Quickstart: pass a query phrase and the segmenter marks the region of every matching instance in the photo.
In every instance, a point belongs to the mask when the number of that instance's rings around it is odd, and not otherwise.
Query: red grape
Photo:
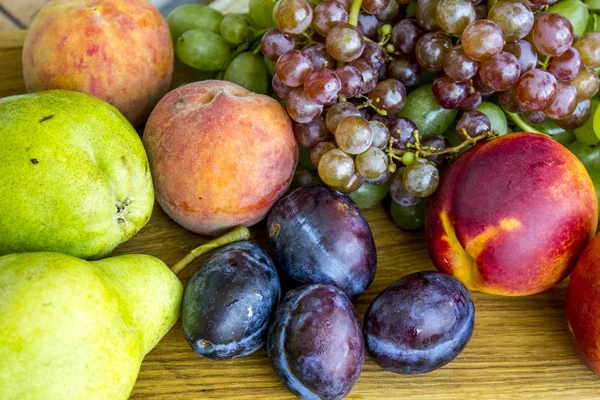
[[[446,75],[441,75],[434,80],[432,88],[433,93],[439,103],[443,108],[450,109],[454,109],[465,99],[468,94],[468,85],[464,82],[457,82]]]
[[[577,92],[575,88],[572,84],[559,81],[557,83],[557,95],[552,103],[544,112],[550,119],[558,120],[566,118],[573,113],[577,105]]]
[[[402,55],[393,59],[387,67],[387,74],[389,78],[396,79],[400,81],[406,87],[415,85],[420,80],[421,74],[421,67],[414,56]]]
[[[532,44],[525,40],[518,40],[518,41],[505,44],[503,51],[513,54],[519,62],[521,73],[523,73],[531,69],[536,68],[538,60],[537,54]]]
[[[348,24],[338,24],[331,29],[328,34],[326,40],[326,44],[327,52],[336,60],[344,62],[350,62],[361,56],[365,46],[365,42],[363,34],[355,26]]]
[[[291,34],[300,34],[306,30],[311,24],[313,12],[311,7],[307,0],[279,0],[276,4],[273,13],[273,15],[278,26],[282,31]]]
[[[281,56],[278,60],[275,67],[276,73],[280,80],[286,85],[290,87],[297,87],[302,86],[306,77],[313,69],[312,60],[300,50],[291,50]]]
[[[534,14],[528,6],[522,2],[518,1],[499,1],[489,10],[488,18],[499,26],[502,31],[507,42],[512,42],[524,38],[532,29],[534,22]]]
[[[475,137],[491,130],[491,123],[488,117],[484,113],[477,111],[471,111],[463,114],[456,127],[456,135],[463,140],[465,140],[470,137]]]
[[[535,22],[532,31],[532,41],[538,51],[546,56],[553,57],[559,56],[572,46],[574,37],[573,34],[573,28],[569,20],[563,16],[555,13],[542,13]]]
[[[574,48],[569,48],[562,54],[552,59],[551,64],[547,70],[559,80],[564,81],[571,81],[577,78],[581,70],[583,64],[582,62],[582,58],[578,50]]]
[[[321,115],[311,122],[302,124],[295,122],[293,124],[293,128],[296,140],[301,147],[311,148],[323,141],[328,137],[329,133],[325,123],[325,120]]]
[[[299,123],[306,123],[310,122],[319,116],[323,110],[323,106],[311,101],[306,95],[303,88],[295,88],[290,92],[286,101],[286,108],[289,115],[293,120]]]
[[[480,92],[476,91],[475,92],[470,94],[458,105],[458,109],[462,111],[471,111],[477,108],[482,102],[482,97]]]
[[[340,23],[348,23],[348,11],[342,4],[335,1],[324,1],[324,2],[316,6],[314,10],[314,16],[312,21],[312,25],[316,32],[322,36],[326,37],[331,28]]]
[[[272,29],[263,35],[261,42],[261,50],[264,56],[273,61],[277,61],[281,55],[295,48],[295,43],[291,36],[277,29]]]
[[[539,111],[544,110],[550,106],[556,97],[557,87],[557,82],[554,76],[545,71],[537,69],[533,69],[524,73],[519,80],[516,87],[516,96],[520,104],[527,109],[533,111]]]
[[[419,39],[425,32],[414,19],[403,19],[393,27],[391,42],[394,45],[395,49],[407,55],[414,53],[417,42]]]
[[[466,55],[466,54],[460,45],[453,47],[445,58],[443,65],[444,71],[449,77],[456,81],[466,81],[474,77],[478,71],[478,63]]]
[[[487,20],[476,20],[469,24],[464,30],[461,38],[463,50],[471,58],[477,61],[481,61],[492,58],[502,50],[504,45],[504,39],[502,31],[494,22]]]
[[[335,71],[336,75],[340,78],[341,86],[340,94],[347,98],[351,98],[357,96],[360,92],[364,84],[363,77],[362,73],[356,68],[350,65],[347,65],[339,68]]]
[[[333,68],[335,62],[331,56],[327,52],[324,44],[320,43],[313,43],[306,46],[301,51],[306,54],[312,61],[314,69],[323,68]]]
[[[389,1],[396,1],[394,0],[363,0],[362,3],[362,10],[367,13],[373,15],[378,14],[384,10],[388,5]]]
[[[496,91],[503,91],[508,89],[516,84],[521,74],[519,62],[515,56],[507,52],[500,52],[497,56],[492,59],[482,61],[479,68],[479,74],[482,80],[487,86]]]
[[[309,99],[319,104],[324,105],[330,104],[336,100],[339,95],[341,88],[341,81],[332,69],[322,68],[313,71],[307,76],[304,82],[304,91]]]
[[[443,68],[443,63],[445,58],[449,53],[452,47],[452,43],[450,38],[442,32],[438,31],[439,32],[431,32],[422,36],[417,43],[416,48],[416,56],[417,60],[423,69],[430,71],[441,71]]]
[[[396,114],[403,108],[406,98],[406,91],[402,83],[394,79],[388,79],[378,83],[374,89],[369,92],[368,96],[372,101],[373,105],[380,109],[386,110],[388,114]]]
[[[374,89],[377,83],[378,79],[378,72],[371,63],[363,59],[357,59],[348,64],[358,69],[361,73],[363,78],[363,86],[359,92],[364,94],[369,92]]]
[[[572,130],[581,127],[589,119],[591,112],[591,101],[587,99],[578,102],[575,109],[571,115],[566,118],[559,120],[554,122],[560,127],[567,130]]]

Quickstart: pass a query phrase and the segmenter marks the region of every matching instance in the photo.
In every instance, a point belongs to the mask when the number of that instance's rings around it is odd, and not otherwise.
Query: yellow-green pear
[[[97,259],[106,256],[117,246],[137,233],[149,221],[154,201],[153,184],[145,151],[138,134],[118,110],[106,102],[85,94],[71,91],[55,90],[0,99],[0,210],[0,255],[23,252],[40,251],[58,252],[88,259]]]
[[[0,400],[116,400],[127,399],[134,385],[143,358],[171,328],[179,316],[182,294],[182,285],[174,273],[159,259],[145,255],[126,255],[90,262],[58,253],[41,252],[6,255],[0,258]]]

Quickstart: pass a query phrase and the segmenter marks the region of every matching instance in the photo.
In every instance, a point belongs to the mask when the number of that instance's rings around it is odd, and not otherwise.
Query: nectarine
[[[597,224],[598,206],[592,181],[581,162],[567,149],[552,139],[539,134],[515,133],[477,145],[465,153],[444,172],[438,189],[428,202],[426,220],[426,238],[429,255],[438,269],[452,275],[464,283],[469,289],[501,295],[529,295],[549,289],[568,275],[580,254],[595,232]]]
[[[282,106],[270,97],[253,93],[235,84],[223,81],[202,81],[183,86],[172,91],[164,97],[153,111],[147,123],[143,139],[148,155],[154,180],[157,200],[168,215],[185,228],[201,234],[218,234],[236,225],[252,225],[262,219],[273,205],[287,190],[292,180],[298,157],[298,149],[290,120]]]
[[[565,319],[570,337],[580,358],[591,370],[600,375],[600,284],[600,233],[590,243],[583,252],[576,265],[570,278],[565,301]]]

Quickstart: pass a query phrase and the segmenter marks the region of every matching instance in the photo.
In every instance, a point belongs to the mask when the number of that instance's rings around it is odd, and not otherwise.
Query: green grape
[[[560,143],[564,146],[566,146],[573,142],[576,139],[574,133],[571,131],[565,131],[558,134],[552,136],[556,141]]]
[[[277,26],[273,14],[274,7],[277,1],[278,0],[249,0],[249,12],[248,14],[252,24],[258,28],[266,29],[267,28],[276,28]]]
[[[375,184],[365,183],[355,191],[348,195],[361,210],[367,209],[375,206],[381,202],[387,195],[389,190],[389,183]]]
[[[178,58],[185,64],[200,71],[216,71],[223,68],[225,64],[229,59],[231,54],[231,49],[229,43],[219,35],[212,32],[205,31],[201,29],[194,29],[188,31],[181,35],[177,41],[175,51]]]
[[[475,109],[485,114],[489,118],[491,125],[491,129],[497,131],[501,135],[508,133],[508,127],[505,113],[503,111],[500,107],[493,103],[487,102],[483,102]]]
[[[414,206],[404,207],[393,201],[392,201],[390,213],[394,221],[401,229],[409,231],[419,230],[423,228],[425,221],[426,201],[423,201]]]
[[[575,136],[573,132],[564,129],[558,126],[555,122],[548,118],[541,124],[532,124],[530,125],[539,131],[547,134],[560,143],[566,146],[567,145],[575,140]]]
[[[406,152],[402,157],[402,163],[407,166],[413,163],[415,159],[415,156],[413,152]]]
[[[594,132],[597,137],[600,138],[600,108],[596,108],[596,109],[593,115],[593,122],[592,120],[593,128]],[[592,103],[595,102],[598,104],[595,100],[592,100]],[[592,119],[592,117],[589,118]]]
[[[600,147],[595,147],[589,146],[575,139],[568,147],[571,152],[580,160],[586,169],[592,180],[600,206]]]
[[[560,14],[568,19],[572,25],[574,34],[580,36],[584,35],[590,18],[588,7],[580,0],[563,0],[549,6],[548,12]]]
[[[232,44],[240,44],[247,40],[249,36],[250,32],[250,28],[247,20],[244,16],[240,15],[229,15],[224,17],[220,25],[220,33],[223,38]]]
[[[273,61],[265,57],[263,57],[263,61],[267,69],[267,71],[269,75],[271,78],[275,76],[275,68],[276,62]]]
[[[316,168],[313,164],[311,158],[311,149],[305,147],[299,146],[298,145],[299,149],[299,164],[298,162],[299,167],[302,167],[308,170],[316,170]]]
[[[176,8],[167,16],[166,20],[168,24],[174,44],[184,32],[194,29],[200,29],[217,34],[220,34],[220,26],[224,16],[219,11],[207,6],[196,4],[186,4]]]
[[[268,74],[262,55],[258,55],[251,52],[243,52],[236,56],[227,67],[223,79],[235,83],[243,87],[252,92],[266,95],[268,87]]]
[[[600,104],[597,100],[593,99],[591,101],[591,107],[590,118],[580,127],[574,130],[574,134],[579,141],[587,145],[594,145],[600,142],[600,138],[595,132],[595,125],[600,123],[596,118],[596,114],[598,107]]]
[[[443,135],[449,140],[451,147],[457,146],[458,145],[462,143],[462,139],[460,139],[456,133],[456,129],[457,121],[454,121],[452,125],[445,131]]]
[[[413,1],[406,5],[405,16],[405,18],[415,18],[415,15],[416,1]]]
[[[584,0],[584,2],[583,2],[590,10],[595,11],[600,11],[600,0]]]
[[[398,116],[408,118],[416,124],[421,135],[436,134],[441,134],[447,130],[454,120],[458,111],[457,109],[444,109],[438,103],[432,91],[432,85],[424,85],[414,90],[407,96],[405,105],[402,110],[398,113]]]
[[[596,32],[600,32],[600,15],[592,13],[589,18],[587,27],[585,33]],[[599,6],[600,6],[600,0],[595,0],[597,1]]]
[[[321,158],[318,165],[318,170],[319,176],[324,183],[330,186],[337,187],[341,187],[345,185],[354,174],[355,170],[354,160],[346,153],[339,149],[334,149],[324,154]]]

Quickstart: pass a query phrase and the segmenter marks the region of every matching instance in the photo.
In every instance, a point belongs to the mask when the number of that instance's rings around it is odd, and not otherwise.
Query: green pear
[[[90,262],[62,254],[43,252],[7,255],[0,258],[0,399],[5,400],[108,400],[127,399],[136,379],[143,358],[171,328],[179,316],[183,285],[161,260],[147,255],[127,255]]]
[[[103,101],[82,93],[59,90],[0,98],[0,210],[0,255],[22,252],[41,251],[59,252],[87,259],[97,259],[108,255],[116,246],[132,237],[149,221],[154,202],[153,185],[145,150],[137,133],[116,108]]]

